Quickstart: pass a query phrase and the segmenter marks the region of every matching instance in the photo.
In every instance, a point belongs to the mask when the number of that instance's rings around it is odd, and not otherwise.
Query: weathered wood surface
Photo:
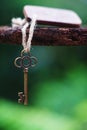
[[[32,45],[38,45],[43,46],[41,45],[48,46],[74,46],[87,45],[87,28],[59,28],[53,27],[55,28],[51,27],[53,28],[50,27],[46,28],[37,27],[34,32],[33,40],[32,41]],[[6,26],[2,27],[0,27],[0,43],[5,43],[16,44],[20,45],[22,42],[22,37],[21,28],[14,28],[14,29],[10,27]],[[28,39],[28,34],[29,30],[27,28],[27,37]]]

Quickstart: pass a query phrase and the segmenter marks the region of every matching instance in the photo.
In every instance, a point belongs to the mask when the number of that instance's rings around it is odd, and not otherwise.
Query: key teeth
[[[23,103],[21,99],[18,99],[18,103],[21,104]]]
[[[25,97],[23,93],[24,92],[19,92],[18,95],[19,96],[18,103],[23,104],[24,102]]]
[[[23,96],[23,92],[19,92],[18,94],[19,98],[21,96]]]

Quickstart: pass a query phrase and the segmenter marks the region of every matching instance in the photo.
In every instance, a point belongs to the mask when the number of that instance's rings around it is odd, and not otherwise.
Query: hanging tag
[[[63,9],[52,8],[37,6],[30,6],[26,5],[24,8],[24,15],[28,22],[29,21],[30,23],[30,19],[31,21],[33,15],[36,15],[37,17],[37,24],[46,25],[56,26],[63,27],[80,27],[80,26],[82,22],[80,18],[74,11]]]

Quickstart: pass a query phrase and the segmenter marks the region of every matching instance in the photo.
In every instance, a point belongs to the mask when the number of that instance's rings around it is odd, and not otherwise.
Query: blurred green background
[[[62,47],[64,46],[56,47],[47,47],[41,46],[32,47],[31,53],[38,58],[38,65],[34,68],[29,70],[29,107],[24,107],[17,104],[18,95],[18,91],[23,91],[23,74],[22,70],[16,68],[13,63],[15,58],[20,55],[20,52],[23,46],[13,45],[0,44],[0,130],[39,130],[87,130],[87,46],[71,47]],[[81,18],[83,22],[82,26],[87,26],[87,0],[49,0],[51,1],[45,0],[14,0],[16,1],[8,0],[2,0],[0,4],[0,26],[5,25],[11,25],[11,19],[14,17],[24,17],[22,11],[23,13],[23,6],[27,4],[32,5],[37,5],[60,8],[71,9],[75,11]]]

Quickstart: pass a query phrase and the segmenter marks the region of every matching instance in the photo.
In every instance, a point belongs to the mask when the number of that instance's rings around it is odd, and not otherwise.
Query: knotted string
[[[26,21],[25,19],[17,18],[16,20],[15,18],[12,19],[12,27],[14,28],[14,27],[19,27],[19,26],[23,28],[21,30],[22,31],[22,46],[23,46],[23,49],[25,52],[30,52],[30,49],[31,49],[31,41],[32,41],[33,35],[34,34],[35,25],[36,25],[36,15],[33,16],[32,19],[30,23]],[[28,36],[28,40],[26,41],[26,31],[30,24],[30,28],[29,28],[29,36]],[[23,27],[22,26],[23,26]]]

